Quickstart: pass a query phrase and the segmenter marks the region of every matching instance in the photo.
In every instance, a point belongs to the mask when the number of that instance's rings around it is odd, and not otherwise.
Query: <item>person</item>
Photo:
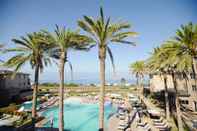
[[[138,110],[136,113],[136,119],[139,124],[141,121],[140,116]]]
[[[51,130],[53,127],[53,121],[54,117],[53,119],[53,114],[51,114],[50,120]]]

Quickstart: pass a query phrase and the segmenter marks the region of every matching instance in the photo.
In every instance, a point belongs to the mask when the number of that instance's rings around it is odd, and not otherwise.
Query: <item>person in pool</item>
[[[50,120],[51,130],[53,128],[54,118],[53,119],[53,114],[51,114]]]

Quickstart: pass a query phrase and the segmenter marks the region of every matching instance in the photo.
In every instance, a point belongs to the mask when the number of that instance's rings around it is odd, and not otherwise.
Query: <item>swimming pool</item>
[[[33,102],[29,101],[27,102],[26,102],[22,104],[21,103],[21,108],[23,106],[25,110],[31,110],[32,108],[32,103]],[[37,104],[38,104],[37,107],[38,109],[40,107],[39,103],[40,105],[40,101],[38,101]]]
[[[98,104],[83,104],[75,102],[76,103],[65,103],[64,106],[64,128],[71,131],[97,131],[98,129]],[[54,108],[47,109],[42,115],[48,118],[52,117],[53,115],[54,123],[53,127],[58,128],[58,107],[52,107]],[[109,116],[113,113],[116,112],[116,108],[111,106],[110,104],[109,104],[105,106],[105,125],[107,126]],[[46,127],[50,127],[50,122],[49,122],[44,125]]]

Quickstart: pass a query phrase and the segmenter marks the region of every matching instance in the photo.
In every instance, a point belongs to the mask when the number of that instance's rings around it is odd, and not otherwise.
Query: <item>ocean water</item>
[[[97,131],[98,129],[98,104],[81,104],[76,102],[74,103],[65,103],[64,106],[64,127],[66,130],[73,131]],[[50,119],[50,117],[53,117],[54,121],[53,127],[58,128],[58,107],[53,107],[44,112],[42,115]],[[116,112],[116,108],[111,106],[112,105],[105,105],[105,124],[107,127],[108,119],[111,113],[115,113]],[[45,124],[45,127],[50,127],[50,122],[49,122]]]
[[[93,73],[83,72],[84,73],[74,72],[72,79],[70,73],[66,72],[65,73],[65,83],[69,83],[86,84],[96,84],[100,83],[99,73],[91,72]],[[116,74],[114,77],[113,73],[106,73],[106,83],[120,83],[122,77],[123,78],[129,83],[134,84],[136,83],[136,81],[135,77],[127,72],[127,73],[116,72]],[[58,83],[59,81],[59,74],[56,72],[57,73],[47,72],[42,74],[41,73],[40,79],[40,83],[48,82],[53,83]],[[33,77],[32,75],[31,77]],[[32,79],[33,81],[33,78]]]

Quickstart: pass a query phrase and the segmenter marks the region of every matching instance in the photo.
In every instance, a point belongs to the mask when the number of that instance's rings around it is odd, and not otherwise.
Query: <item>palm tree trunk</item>
[[[140,86],[139,83],[139,78],[140,77],[136,76],[136,83],[138,90]]]
[[[37,100],[38,87],[39,73],[39,66],[37,65],[35,69],[34,83],[33,92],[32,107],[32,117],[35,121],[36,114]]]
[[[100,91],[99,106],[99,131],[104,131],[104,105],[105,89],[105,50],[100,50],[99,52],[100,68],[100,80],[101,84]]]
[[[140,76],[136,75],[136,80],[137,88],[137,92],[138,92],[140,97],[142,98],[141,93],[140,86],[140,84],[139,80],[140,82],[139,77]]]
[[[193,56],[192,61],[192,65],[194,76],[195,82],[196,87],[197,85],[197,66],[195,58]]]
[[[64,111],[63,113],[64,109],[64,70],[65,58],[65,54],[63,51],[61,54],[59,66],[60,83],[59,90],[59,131],[63,131],[64,129]]]
[[[175,91],[175,98],[176,110],[177,116],[178,130],[180,131],[184,131],[182,119],[181,117],[182,115],[180,108],[180,104],[178,96],[177,84],[176,80],[175,75],[176,74],[172,73],[172,77]]]
[[[144,82],[144,77],[142,75],[140,83],[142,89],[141,90],[142,97],[144,98],[144,84],[143,80]]]
[[[177,117],[178,127],[179,131],[184,131],[183,124],[182,120],[181,115],[180,105],[178,97],[176,95],[176,105]]]
[[[139,76],[137,76],[137,84],[140,98],[143,99],[144,99],[144,94],[143,96],[144,90],[144,88],[142,82],[142,78]]]
[[[164,80],[165,94],[165,100],[166,114],[166,118],[169,122],[170,118],[170,114],[169,103],[168,91],[167,82],[167,77],[168,76],[164,75]]]
[[[185,76],[184,80],[185,78],[185,81],[187,90],[187,94],[191,94],[192,92],[192,88],[191,79],[192,79],[190,75],[190,74],[187,73]],[[188,102],[189,100],[189,105],[191,108],[192,110],[193,108],[193,100],[190,96],[189,98]]]
[[[194,56],[192,60],[193,64],[193,69],[195,77],[197,76],[197,67],[196,62]]]

